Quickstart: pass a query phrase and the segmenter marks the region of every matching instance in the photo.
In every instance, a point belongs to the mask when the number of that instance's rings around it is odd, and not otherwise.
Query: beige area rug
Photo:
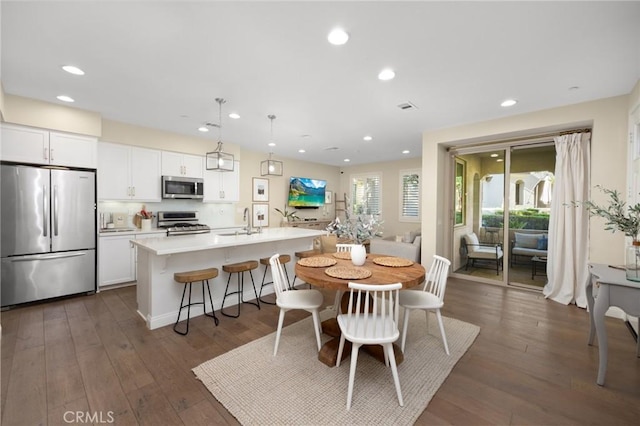
[[[477,326],[447,317],[443,318],[451,355],[447,356],[442,345],[435,316],[430,313],[429,334],[426,333],[424,311],[414,311],[411,315],[407,339],[405,360],[397,367],[405,406],[399,407],[390,369],[361,350],[358,360],[351,411],[346,411],[346,404],[350,358],[345,359],[338,368],[326,366],[317,359],[317,350],[310,316],[283,329],[277,357],[273,357],[274,333],[242,346],[202,364],[192,370],[214,396],[242,425],[311,425],[380,424],[409,425],[415,422],[457,362],[473,343],[480,330]],[[330,309],[320,313],[323,320],[334,314]],[[323,343],[331,337],[323,335]]]

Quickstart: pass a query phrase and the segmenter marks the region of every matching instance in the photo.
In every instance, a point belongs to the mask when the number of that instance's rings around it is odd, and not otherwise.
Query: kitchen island
[[[213,280],[209,280],[215,309],[220,310],[228,277],[222,270],[222,266],[226,264],[268,257],[276,253],[289,254],[294,259],[293,252],[311,249],[314,237],[326,234],[326,231],[296,228],[264,228],[262,232],[249,235],[235,232],[201,234],[166,237],[131,241],[137,248],[137,296],[138,312],[145,321],[149,330],[172,324],[176,321],[182,293],[184,287],[173,280],[174,273],[216,267],[220,274]],[[245,276],[244,300],[250,300],[255,298],[250,278]],[[262,266],[252,272],[258,293],[264,270]],[[192,302],[202,302],[202,293],[197,283],[193,288]],[[191,318],[203,314],[201,305],[191,307]],[[237,297],[227,298],[225,309],[237,303]],[[286,265],[290,277],[294,277],[294,264],[292,262]],[[272,285],[263,289],[263,294],[273,293]],[[242,309],[258,309],[251,306],[247,306]],[[269,273],[266,281],[272,281]],[[235,276],[230,285],[235,285]]]

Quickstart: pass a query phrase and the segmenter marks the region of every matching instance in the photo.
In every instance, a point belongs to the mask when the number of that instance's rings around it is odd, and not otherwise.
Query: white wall
[[[345,193],[349,194],[350,188],[350,179],[352,175],[368,173],[379,173],[382,177],[382,219],[384,222],[382,227],[384,236],[402,235],[406,232],[421,229],[421,223],[417,222],[402,222],[399,220],[400,214],[400,171],[408,169],[421,169],[421,157],[395,161],[372,163],[363,165],[342,167],[340,177],[340,187],[336,199],[343,199]],[[423,170],[421,178],[423,182],[435,180],[435,172],[430,170],[426,171]]]
[[[622,190],[626,185],[627,155],[627,137],[629,102],[628,95],[550,109],[488,121],[423,133],[422,166],[423,171],[429,171],[437,177],[432,180],[424,180],[422,221],[423,239],[423,262],[431,258],[433,254],[451,255],[450,239],[446,235],[448,229],[450,197],[446,192],[449,156],[446,151],[447,146],[462,145],[486,141],[497,141],[519,136],[531,136],[560,130],[591,126],[593,130],[591,150],[592,161],[591,184]],[[624,256],[624,237],[619,233],[613,234],[604,230],[602,224],[592,218],[591,231],[590,261],[606,263],[622,263]],[[594,200],[600,202],[597,195],[594,191]]]

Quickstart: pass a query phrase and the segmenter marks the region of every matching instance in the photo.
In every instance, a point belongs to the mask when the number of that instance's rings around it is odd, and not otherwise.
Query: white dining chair
[[[278,349],[285,313],[290,310],[297,309],[306,310],[312,314],[314,328],[317,342],[318,352],[321,348],[321,340],[320,335],[322,331],[319,315],[319,309],[322,305],[323,301],[323,296],[320,291],[311,289],[301,289],[293,290],[287,284],[284,273],[279,254],[275,254],[269,259],[274,287],[276,295],[276,304],[280,309],[274,350],[273,355],[276,356]]]
[[[341,312],[341,303],[342,297],[344,293],[342,290],[336,290],[334,305],[334,309],[337,315]],[[351,252],[353,244],[338,243],[336,246],[336,253],[347,252]]]
[[[398,293],[403,284],[399,283],[382,285],[376,284],[362,284],[350,282],[348,286],[350,290],[349,301],[347,313],[338,315],[337,319],[341,334],[336,364],[339,368],[346,339],[352,342],[352,348],[347,401],[347,410],[351,408],[354,380],[359,350],[362,345],[382,345],[384,352],[385,364],[391,368],[399,404],[403,407],[403,402],[393,346],[393,342],[399,338],[398,321],[399,312],[398,301]]]
[[[448,259],[434,254],[431,266],[422,290],[405,290],[400,292],[399,301],[400,306],[404,307],[402,339],[401,345],[401,349],[404,353],[408,327],[409,317],[411,310],[418,309],[425,311],[428,332],[429,311],[434,311],[437,318],[446,354],[449,355],[449,350],[440,310],[444,305],[444,298],[449,268],[451,263]]]

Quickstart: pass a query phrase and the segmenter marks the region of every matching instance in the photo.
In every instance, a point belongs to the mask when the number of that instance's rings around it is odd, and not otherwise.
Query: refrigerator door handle
[[[54,185],[53,190],[53,212],[54,218],[53,216],[54,225],[53,223],[54,229],[54,236],[58,236],[58,200],[57,189],[57,185]]]
[[[49,260],[74,257],[83,256],[87,255],[87,252],[84,251],[82,252],[60,253],[31,255],[15,257],[5,258],[10,260],[12,262],[24,262],[38,260]]]
[[[48,191],[46,186],[43,186],[43,235],[46,237],[48,234],[48,224],[49,220],[48,215],[48,206],[47,197]]]

